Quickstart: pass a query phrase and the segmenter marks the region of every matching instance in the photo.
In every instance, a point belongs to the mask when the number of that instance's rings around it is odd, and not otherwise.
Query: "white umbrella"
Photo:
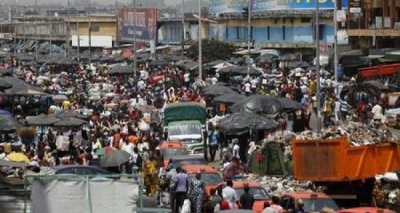
[[[55,101],[62,101],[69,100],[69,99],[66,95],[58,94],[59,95],[55,95],[51,98]]]
[[[105,96],[108,97],[114,97],[115,95],[115,93],[106,93]]]

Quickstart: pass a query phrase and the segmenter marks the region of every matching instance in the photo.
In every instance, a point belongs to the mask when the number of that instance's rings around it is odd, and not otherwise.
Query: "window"
[[[311,18],[306,18],[308,17],[304,18],[301,18],[301,23],[310,23],[311,22]]]
[[[286,40],[286,26],[282,26],[282,39],[285,40]]]
[[[270,26],[267,26],[267,40],[270,40]]]
[[[100,30],[99,26],[91,26],[91,32],[99,32],[99,28]]]

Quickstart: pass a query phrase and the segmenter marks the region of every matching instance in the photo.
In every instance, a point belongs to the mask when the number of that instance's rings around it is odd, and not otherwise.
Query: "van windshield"
[[[177,125],[169,126],[168,129],[168,133],[170,138],[174,138],[174,136],[180,136],[185,135],[189,136],[192,135],[197,137],[202,134],[202,130],[201,125],[197,124],[183,124],[181,125]],[[192,138],[195,139],[197,138]]]

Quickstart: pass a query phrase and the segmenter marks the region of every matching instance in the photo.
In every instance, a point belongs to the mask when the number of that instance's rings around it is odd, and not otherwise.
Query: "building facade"
[[[361,3],[361,8],[360,13],[354,13],[347,9],[347,19],[345,23],[347,28],[350,44],[354,47],[365,49],[374,48],[400,48],[400,0],[363,0]]]

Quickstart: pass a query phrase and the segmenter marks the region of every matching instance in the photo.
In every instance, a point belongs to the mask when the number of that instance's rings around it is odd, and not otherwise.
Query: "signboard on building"
[[[335,0],[251,0],[251,7],[253,11],[259,11],[282,10],[312,10],[316,9],[317,5],[317,1],[319,1],[319,8],[323,10],[324,9],[334,9]],[[209,10],[211,14],[225,13],[234,12],[242,12],[244,7],[248,7],[249,0],[210,0],[210,6]],[[348,0],[342,0],[341,8],[348,8]]]
[[[155,42],[157,33],[157,22],[158,14],[157,9],[153,8],[123,8],[118,10],[118,20],[117,33],[119,42],[133,42],[136,35],[136,42],[142,42],[150,44],[151,40]]]
[[[91,47],[112,47],[113,45],[112,36],[90,36],[91,38]],[[79,46],[82,47],[89,47],[89,36],[79,36]],[[72,46],[77,47],[78,45],[78,36],[76,35],[72,35],[71,42],[72,40]]]

